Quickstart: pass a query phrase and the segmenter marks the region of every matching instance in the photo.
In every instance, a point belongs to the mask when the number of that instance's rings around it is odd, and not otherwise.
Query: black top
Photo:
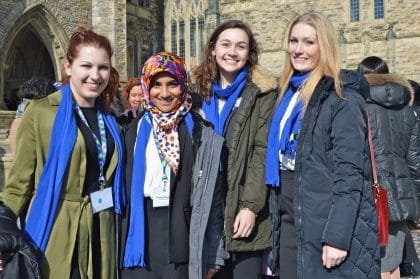
[[[84,184],[83,195],[85,195],[95,191],[99,189],[99,185],[98,181],[99,175],[99,164],[97,152],[96,145],[95,141],[90,129],[86,126],[77,113],[75,113],[76,117],[77,125],[81,132],[84,138],[86,146],[86,172]],[[100,139],[100,136],[97,118],[97,107],[89,108],[84,108],[80,107],[90,127],[95,134],[98,139]],[[107,130],[106,136],[107,138],[107,151],[105,164],[104,169],[104,174],[111,159],[115,146],[114,141],[111,135]]]

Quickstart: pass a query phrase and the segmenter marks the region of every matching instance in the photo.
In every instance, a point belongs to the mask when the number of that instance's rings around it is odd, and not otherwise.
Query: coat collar
[[[47,96],[49,103],[52,106],[58,106],[60,103],[62,98],[62,94],[61,90],[59,90]]]
[[[264,93],[266,93],[275,90],[277,87],[277,82],[271,75],[267,70],[260,66],[257,66],[253,71],[251,80],[260,90],[259,94]]]
[[[411,106],[413,105],[414,101],[415,94],[413,89],[409,83],[407,79],[406,79],[401,76],[394,74],[366,74],[365,76],[368,81],[369,85],[374,86],[380,85],[384,85],[388,83],[393,83],[398,84],[402,86],[408,91],[410,95],[410,99],[409,104]]]

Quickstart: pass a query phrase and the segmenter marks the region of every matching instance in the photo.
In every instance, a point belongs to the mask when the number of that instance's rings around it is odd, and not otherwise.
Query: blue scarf
[[[238,98],[241,93],[247,82],[248,68],[244,67],[238,74],[235,80],[232,84],[228,86],[224,89],[221,88],[220,80],[216,81],[213,85],[213,93],[209,101],[204,100],[202,105],[202,109],[205,114],[206,119],[212,123],[217,134],[223,136],[223,132],[225,123]],[[219,97],[228,98],[219,116],[218,96]]]
[[[143,115],[137,136],[133,162],[132,175],[130,205],[131,205],[128,234],[125,249],[123,265],[124,268],[135,267],[146,267],[145,256],[145,223],[144,200],[144,185],[146,162],[146,148],[150,135],[152,129],[152,125],[148,119],[153,119],[148,110],[149,117],[144,117],[147,115]],[[194,123],[190,111],[185,116],[185,120],[189,134],[192,135]]]
[[[301,117],[303,105],[302,101],[297,102],[285,123],[281,136],[279,135],[280,131],[280,123],[287,109],[292,98],[299,87],[309,76],[312,72],[309,72],[301,76],[292,76],[290,79],[290,85],[275,112],[273,117],[268,136],[266,159],[266,184],[275,187],[280,187],[279,159],[278,155],[279,151],[293,158],[295,157],[297,148],[297,140],[290,140],[291,134],[298,134],[299,129],[301,122]]]
[[[50,234],[55,218],[67,167],[77,138],[77,127],[73,107],[72,94],[69,83],[61,87],[62,97],[53,125],[48,155],[40,177],[35,197],[26,223],[25,230],[31,239],[43,253],[47,245]],[[118,153],[118,163],[114,179],[113,187],[114,199],[114,209],[116,213],[121,214],[121,209],[125,204],[123,153],[123,147],[117,123],[113,117],[109,114],[105,114],[101,105],[99,105],[99,109],[103,113],[105,124],[112,136],[117,147]]]

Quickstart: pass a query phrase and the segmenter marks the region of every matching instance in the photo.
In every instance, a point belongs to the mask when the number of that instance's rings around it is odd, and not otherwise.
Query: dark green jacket
[[[265,184],[265,163],[268,126],[268,120],[276,98],[277,83],[270,75],[258,66],[254,71],[251,79],[245,87],[241,95],[242,99],[236,112],[234,121],[229,124],[230,140],[226,143],[229,151],[227,170],[227,178],[228,188],[226,200],[225,217],[226,246],[229,251],[252,251],[265,249],[271,246],[271,223],[268,210],[268,190]],[[232,239],[233,226],[237,213],[242,208],[248,208],[257,214],[255,229],[248,238],[238,239]]]
[[[271,223],[268,210],[268,192],[265,182],[265,161],[268,127],[267,123],[276,98],[277,84],[275,79],[267,72],[258,66],[253,72],[252,76],[246,85],[241,95],[241,101],[239,107],[228,117],[225,128],[226,146],[229,151],[227,166],[227,188],[225,212],[225,225],[226,245],[227,251],[252,251],[261,250],[271,247]],[[248,238],[232,239],[233,224],[236,216],[240,209],[245,207],[257,214],[256,225],[252,233]],[[202,99],[196,93],[197,103],[201,103]]]

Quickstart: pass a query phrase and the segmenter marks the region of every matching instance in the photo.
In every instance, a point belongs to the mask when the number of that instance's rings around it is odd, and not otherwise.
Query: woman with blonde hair
[[[369,151],[364,112],[365,102],[363,96],[368,91],[366,83],[362,76],[354,72],[340,70],[339,52],[333,25],[324,15],[316,12],[310,12],[300,16],[292,22],[288,35],[288,45],[284,67],[280,80],[280,91],[268,137],[266,164],[266,183],[271,189],[271,210],[273,225],[273,237],[274,267],[279,269],[281,278],[379,278],[379,255],[375,206],[371,191]]]

